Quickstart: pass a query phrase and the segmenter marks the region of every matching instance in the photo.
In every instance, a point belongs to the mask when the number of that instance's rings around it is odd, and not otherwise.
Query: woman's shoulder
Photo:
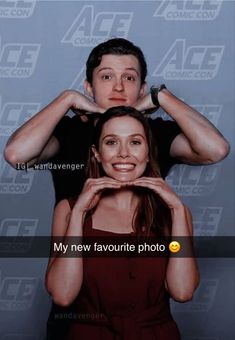
[[[66,217],[66,218],[70,215],[71,211],[73,208],[76,202],[77,198],[73,197],[75,198],[67,198],[63,199],[56,204],[54,211],[54,218],[61,218]]]
[[[69,217],[71,213],[71,208],[69,204],[68,199],[64,199],[60,201],[59,201],[54,210],[52,228],[52,235],[55,236],[61,236],[65,234],[67,227],[69,219]]]
[[[70,209],[70,211],[73,207],[76,201],[76,199],[68,198],[64,198],[62,199],[56,203],[55,207],[55,211],[63,209]]]

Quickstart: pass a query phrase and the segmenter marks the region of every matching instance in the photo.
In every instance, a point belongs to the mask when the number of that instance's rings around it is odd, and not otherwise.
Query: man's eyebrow
[[[98,73],[104,70],[112,70],[112,68],[110,67],[104,67],[100,68],[97,72]]]
[[[124,71],[133,71],[137,73],[139,76],[139,73],[137,69],[133,67],[127,67],[129,68],[125,68]],[[109,67],[104,67],[100,68],[97,72],[97,74],[102,71],[109,70],[113,70],[113,68]]]
[[[131,71],[135,71],[139,76],[139,73],[137,69],[133,67],[128,67],[130,68],[126,68],[125,70]]]

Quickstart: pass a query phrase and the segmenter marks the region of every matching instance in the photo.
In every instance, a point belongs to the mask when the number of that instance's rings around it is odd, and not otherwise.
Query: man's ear
[[[144,97],[147,93],[147,83],[145,82],[141,85],[139,97],[140,98]]]
[[[92,85],[86,80],[85,79],[83,85],[85,93],[86,94],[91,97],[94,97],[93,88],[92,90]]]
[[[93,154],[97,161],[97,162],[101,162],[101,158],[99,153],[96,148],[95,145],[92,145],[91,147]]]

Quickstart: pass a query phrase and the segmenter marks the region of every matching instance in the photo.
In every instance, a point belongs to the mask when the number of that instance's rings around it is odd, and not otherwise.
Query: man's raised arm
[[[29,166],[47,160],[53,156],[58,152],[60,146],[58,140],[53,136],[53,132],[56,126],[69,109],[74,109],[72,110],[80,109],[86,111],[90,111],[103,112],[97,105],[82,94],[77,91],[70,90],[66,90],[33,117],[14,132],[9,139],[4,150],[4,156],[7,162],[15,168],[17,163],[28,163]]]
[[[170,152],[171,156],[187,164],[212,164],[218,162],[227,156],[229,152],[229,144],[222,135],[210,121],[197,111],[175,96],[171,92],[164,88],[158,94],[157,100],[162,109],[178,124],[182,131],[183,132],[176,136],[171,145]],[[150,93],[136,104],[136,108],[140,110],[147,109],[153,107],[153,104]]]

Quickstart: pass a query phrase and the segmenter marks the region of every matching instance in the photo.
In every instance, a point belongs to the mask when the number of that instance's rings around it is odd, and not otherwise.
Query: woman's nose
[[[119,148],[119,157],[120,157],[124,158],[129,157],[129,153],[128,146],[125,144],[121,144]]]

